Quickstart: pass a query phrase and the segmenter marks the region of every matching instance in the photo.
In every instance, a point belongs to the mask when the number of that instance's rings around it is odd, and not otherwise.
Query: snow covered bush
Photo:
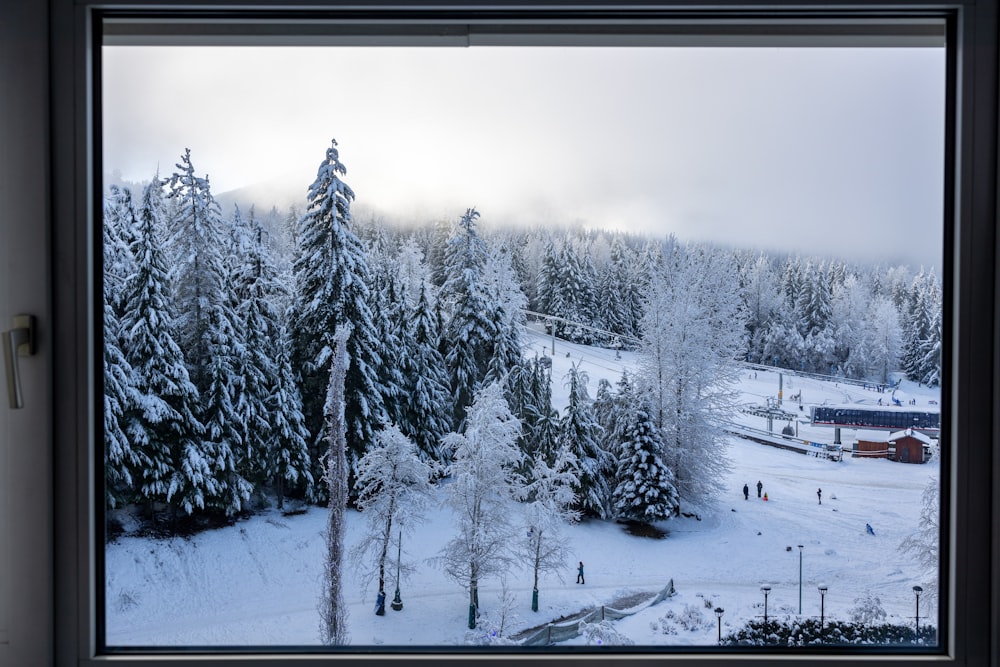
[[[658,620],[650,624],[651,629],[666,634],[675,634],[679,632],[678,627],[684,631],[693,632],[701,631],[712,625],[696,605],[687,604],[680,612],[669,610]]]
[[[650,623],[650,629],[654,632],[666,635],[674,635],[678,633],[678,629],[672,622],[672,617],[668,614],[655,621]]]
[[[886,613],[879,598],[873,594],[870,590],[866,590],[862,596],[854,600],[855,606],[848,611],[852,622],[868,625],[877,625],[885,622],[886,618]]]
[[[580,633],[588,646],[627,646],[635,644],[631,639],[617,631],[609,620],[604,620],[596,623],[581,622],[579,628]]]
[[[517,624],[520,618],[514,611],[516,604],[516,595],[508,588],[505,576],[501,578],[502,586],[496,595],[496,607],[490,611],[482,613],[478,618],[476,630],[467,631],[465,635],[466,643],[471,645],[502,646],[516,645],[518,642],[511,638],[509,634],[511,627]]]

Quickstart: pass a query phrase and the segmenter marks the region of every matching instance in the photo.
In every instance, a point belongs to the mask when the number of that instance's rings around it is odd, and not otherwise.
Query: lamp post
[[[771,589],[771,585],[765,584],[761,586],[761,590],[764,594],[764,619],[765,633],[767,628],[768,616],[768,595]]]
[[[824,607],[825,595],[828,591],[828,587],[824,584],[820,584],[818,587],[821,597],[821,619],[820,632],[822,633],[824,622]]]
[[[799,563],[799,610],[798,612],[800,616],[802,613],[802,556],[804,545],[799,544],[798,547],[800,556]]]
[[[718,622],[718,643],[721,644],[721,619],[724,613],[724,609],[720,607],[716,607],[714,610],[715,615],[717,616]]]
[[[392,609],[397,611],[402,610],[403,606],[400,594],[400,572],[401,550],[401,532],[400,530],[399,537],[397,560],[397,574],[395,594],[393,599],[390,605]]]
[[[916,638],[919,641],[919,634],[920,630],[919,625],[919,600],[920,594],[923,590],[921,586],[916,585],[912,588],[915,594],[916,598],[915,620]]]

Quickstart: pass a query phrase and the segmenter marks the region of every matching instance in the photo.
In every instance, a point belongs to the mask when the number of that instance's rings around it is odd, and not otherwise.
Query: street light
[[[764,620],[765,632],[767,627],[768,613],[768,607],[767,605],[768,595],[771,589],[771,585],[765,584],[761,586],[761,590],[764,594]]]
[[[820,630],[822,634],[822,632],[824,621],[824,607],[825,595],[828,591],[828,587],[824,584],[820,584],[818,587],[821,597],[821,621]]]
[[[920,630],[919,625],[919,600],[920,594],[923,590],[921,586],[916,585],[912,588],[915,593],[916,599],[915,621],[916,635],[916,639],[919,640],[919,634]]]
[[[393,600],[390,605],[392,609],[397,611],[402,610],[403,606],[400,593],[400,572],[401,550],[401,531],[400,529],[399,538],[397,560],[397,573],[395,595]]]
[[[798,547],[800,556],[799,563],[799,610],[798,612],[800,616],[802,613],[802,556],[804,545],[799,544]]]
[[[718,643],[721,644],[721,619],[724,613],[724,609],[720,607],[716,607],[714,610],[715,615],[717,616],[718,622]]]

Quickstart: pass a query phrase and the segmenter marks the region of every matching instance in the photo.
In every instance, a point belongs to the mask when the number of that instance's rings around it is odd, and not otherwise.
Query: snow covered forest
[[[349,504],[381,507],[367,551],[380,556],[382,580],[389,541],[398,529],[412,530],[419,508],[399,508],[398,488],[418,489],[445,476],[452,481],[450,505],[520,502],[533,509],[536,532],[529,536],[537,570],[560,559],[559,525],[583,515],[655,522],[713,502],[725,469],[720,422],[734,410],[732,383],[742,361],[882,383],[901,370],[912,381],[935,387],[940,380],[941,287],[934,271],[723,247],[605,230],[490,227],[487,211],[457,211],[452,219],[405,226],[352,218],[353,193],[334,141],[319,166],[303,211],[222,210],[186,150],[172,174],[134,191],[113,186],[104,202],[104,401],[105,493],[108,508],[136,505],[169,530],[180,520],[233,517],[287,499],[326,504],[324,411],[338,331],[348,327],[343,403]],[[639,353],[638,372],[591,386],[586,372],[573,366],[565,377],[552,377],[551,358],[523,356],[521,336],[534,313],[562,339]],[[475,605],[475,580],[498,566],[498,545],[508,540],[500,521],[477,525],[473,515],[442,556],[467,583]],[[552,403],[553,382],[568,388],[568,404],[558,410]]]

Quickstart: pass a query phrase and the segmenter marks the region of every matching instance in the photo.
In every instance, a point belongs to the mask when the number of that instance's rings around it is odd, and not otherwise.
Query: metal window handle
[[[31,356],[35,354],[35,317],[31,315],[18,315],[13,317],[13,328],[2,332],[4,361],[5,365],[10,409],[19,409],[23,407],[23,399],[20,382],[17,356]]]

